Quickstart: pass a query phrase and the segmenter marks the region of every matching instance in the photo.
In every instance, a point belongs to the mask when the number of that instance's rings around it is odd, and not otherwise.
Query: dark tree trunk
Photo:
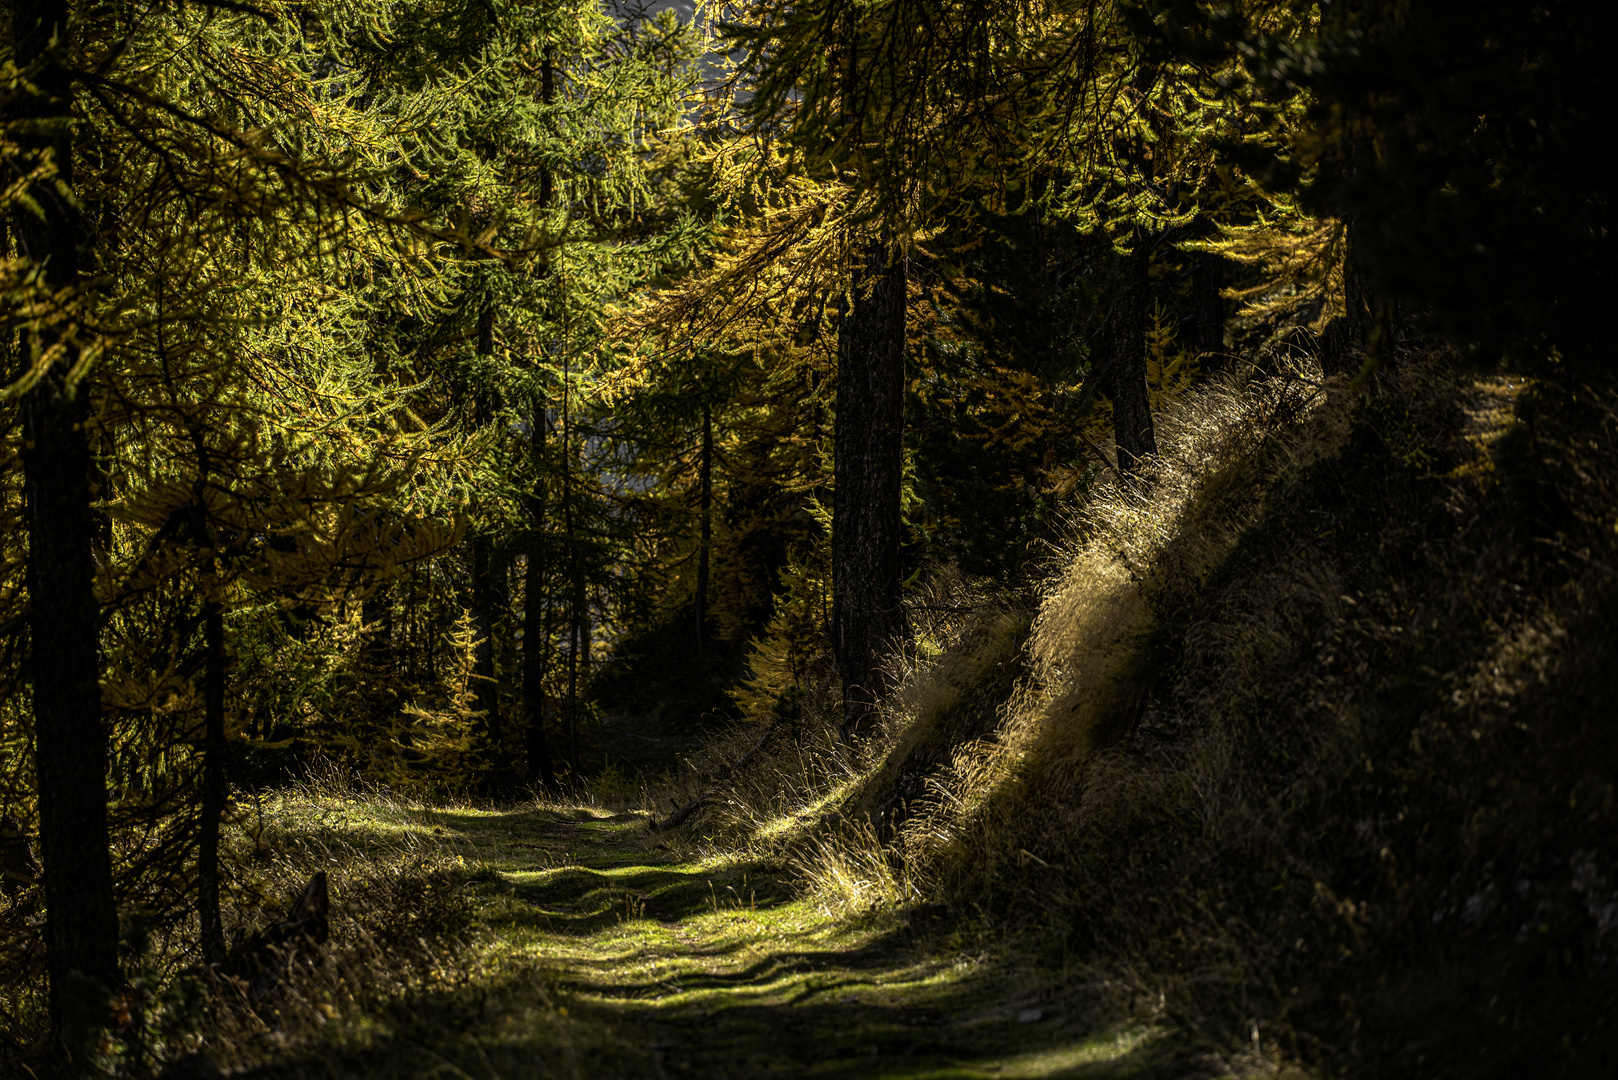
[[[38,794],[47,914],[46,949],[53,1028],[66,1036],[73,1013],[105,1007],[106,990],[119,984],[117,919],[111,878],[106,801],[107,740],[100,713],[98,611],[93,591],[94,519],[91,510],[91,460],[84,425],[88,415],[83,394],[69,391],[66,375],[79,356],[76,347],[48,328],[37,337],[23,336],[23,362],[59,346],[65,351],[22,400],[24,447],[22,457],[27,505],[30,654]],[[78,213],[57,187],[72,184],[71,77],[65,62],[70,49],[64,39],[33,79],[34,92],[14,95],[10,117],[26,122],[11,135],[24,154],[17,166],[25,173],[49,149],[57,165],[57,180],[32,185],[29,194],[40,212],[19,208],[12,222],[20,255],[44,267],[45,280],[55,290],[78,284]],[[13,0],[14,59],[22,69],[50,53],[52,39],[67,32],[70,7],[60,0]],[[99,992],[74,984],[85,977],[101,985]]]
[[[713,433],[711,407],[706,401],[703,406],[703,420],[699,468],[700,547],[698,560],[695,605],[696,654],[701,655],[706,642],[708,613],[707,602],[710,573],[712,483]]]
[[[475,691],[475,707],[482,712],[491,752],[496,764],[502,755],[502,737],[493,647],[493,616],[496,600],[496,589],[492,577],[492,540],[480,533],[471,539],[472,613],[472,627],[475,638],[473,660],[473,675]]]
[[[886,243],[871,242],[863,250],[853,279],[851,302],[840,326],[836,402],[832,563],[833,587],[832,640],[843,688],[843,736],[854,737],[874,718],[876,704],[884,692],[884,664],[901,642],[904,628],[899,564],[907,270],[904,254],[895,252],[892,260]]]
[[[545,724],[544,681],[550,658],[550,628],[548,585],[548,547],[545,534],[547,513],[545,479],[548,404],[542,393],[532,412],[530,444],[536,486],[528,502],[531,530],[524,589],[523,676],[524,733],[529,782],[554,791],[557,785]],[[555,47],[549,44],[544,48],[541,69],[541,103],[548,106],[554,103]],[[539,201],[541,208],[549,209],[553,198],[553,176],[549,166],[541,169]],[[549,274],[548,263],[540,273]]]
[[[580,780],[579,695],[581,679],[587,678],[587,672],[590,625],[584,582],[575,561],[573,598],[571,608],[570,645],[568,680],[568,721],[569,759],[572,778],[576,791]]]
[[[226,960],[220,901],[219,841],[226,794],[225,767],[226,745],[224,715],[226,665],[223,616],[223,595],[214,551],[218,545],[206,508],[212,457],[200,425],[193,425],[189,430],[197,460],[197,478],[193,487],[193,517],[192,539],[199,550],[205,552],[199,574],[199,591],[202,596],[203,655],[203,771],[198,830],[197,895],[200,946],[206,961],[217,964]]]
[[[566,732],[568,741],[569,779],[576,791],[579,775],[577,717],[576,713],[578,664],[578,618],[575,610],[569,622],[569,642]],[[576,596],[572,604],[576,609],[577,603]]]
[[[482,532],[471,538],[472,620],[475,638],[473,671],[476,708],[483,713],[491,756],[491,765],[497,770],[502,766],[504,757],[494,652],[494,622],[498,591],[493,580],[492,540]],[[492,302],[487,302],[479,313],[477,354],[487,357],[493,355],[493,332],[494,314]],[[477,422],[481,426],[492,422],[494,409],[490,393],[480,388],[477,395]]]
[[[389,666],[394,648],[394,632],[391,590],[388,585],[380,585],[362,600],[361,614],[362,624],[367,628],[362,648],[369,664],[375,669],[382,670]]]
[[[398,703],[399,695],[395,679],[400,653],[396,648],[391,584],[382,584],[373,589],[361,602],[361,621],[364,628],[360,652],[361,666],[366,674],[360,695],[364,705],[364,722],[370,731],[382,738],[399,715]],[[398,733],[404,745],[411,745],[413,738],[409,730]]]
[[[1194,255],[1192,281],[1190,343],[1195,354],[1199,357],[1205,370],[1218,370],[1224,366],[1224,342],[1225,304],[1220,292],[1224,286],[1225,259],[1215,252],[1205,251]]]
[[[442,667],[441,646],[445,646],[448,628],[449,603],[432,603],[432,589],[429,583],[429,600],[426,618],[426,657],[428,669],[427,674],[429,679],[435,682],[439,680]],[[446,582],[446,592],[450,588]]]
[[[1115,440],[1119,470],[1126,474],[1137,474],[1145,457],[1157,453],[1146,378],[1147,343],[1146,338],[1149,297],[1150,235],[1138,228],[1133,238],[1133,248],[1123,261],[1124,285],[1113,318],[1113,353],[1105,387],[1113,406]]]
[[[226,952],[220,904],[219,839],[226,792],[225,771],[226,746],[224,717],[225,669],[223,605],[216,597],[209,597],[204,605],[204,729],[205,753],[198,861],[198,907],[201,942],[204,957],[211,963],[224,963]],[[211,558],[206,573],[211,588],[216,586]]]
[[[421,634],[418,624],[419,568],[416,564],[412,563],[409,570],[409,586],[407,591],[404,611],[403,650],[406,660],[406,674],[408,679],[413,682],[420,677],[420,658],[419,653]]]
[[[554,44],[547,44],[543,51],[541,66],[541,103],[547,107],[555,103],[555,57],[556,49]],[[551,207],[554,191],[554,183],[552,169],[548,165],[541,168],[540,181],[539,204],[541,208],[547,209]],[[548,261],[545,268],[548,273]]]
[[[549,621],[546,615],[547,589],[545,530],[546,520],[546,494],[544,486],[546,410],[542,404],[534,410],[531,434],[531,453],[536,475],[535,491],[527,501],[531,532],[528,546],[524,593],[523,632],[523,679],[524,733],[529,782],[553,791],[556,782],[545,727],[544,677],[548,665]]]
[[[1345,245],[1343,273],[1345,313],[1328,322],[1322,333],[1318,353],[1323,372],[1328,375],[1358,373],[1368,361],[1374,336],[1374,306],[1358,253],[1360,228],[1351,213],[1343,213],[1342,218],[1345,234]]]
[[[544,697],[544,680],[547,652],[542,643],[549,635],[544,612],[544,599],[546,584],[543,561],[539,555],[539,545],[535,544],[530,550],[526,575],[526,594],[524,618],[524,684],[525,748],[527,753],[529,781],[551,789],[555,788],[555,778],[545,726]]]
[[[572,489],[572,455],[574,451],[571,427],[570,369],[564,359],[562,398],[562,503],[570,598],[568,632],[569,643],[566,730],[568,741],[569,781],[574,790],[578,790],[580,774],[578,727],[577,723],[579,671],[580,627],[583,616],[584,589],[577,531],[575,495]]]
[[[554,642],[556,633],[557,605],[553,603],[548,592],[545,596],[543,635],[543,648],[541,664],[542,673],[551,671]],[[555,759],[552,758],[552,775],[553,788],[561,787],[555,776]],[[541,704],[543,708],[543,689],[541,688]],[[546,554],[548,560],[550,553],[547,545]],[[547,572],[547,584],[550,576]]]
[[[1323,371],[1327,374],[1353,374],[1386,362],[1391,355],[1391,341],[1384,307],[1380,305],[1365,270],[1364,255],[1366,225],[1349,203],[1345,191],[1338,214],[1344,228],[1344,315],[1331,321],[1322,336],[1319,353]],[[1351,186],[1368,151],[1357,138],[1349,148],[1345,186]]]

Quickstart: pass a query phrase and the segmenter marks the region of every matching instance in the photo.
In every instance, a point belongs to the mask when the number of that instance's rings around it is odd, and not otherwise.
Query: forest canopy
[[[1592,153],[1606,142],[1610,6],[1576,0],[1235,0],[711,0],[696,7],[617,0],[12,0],[0,86],[0,850],[13,910],[0,933],[0,1028],[77,1053],[132,976],[130,912],[194,966],[239,963],[227,913],[242,887],[226,837],[261,793],[327,767],[417,798],[583,797],[681,766],[676,751],[723,730],[801,729],[811,700],[827,699],[843,746],[874,738],[904,673],[941,650],[929,622],[1035,592],[1075,508],[1117,490],[1152,505],[1166,417],[1209,387],[1288,379],[1375,395],[1423,357],[1573,388],[1610,372],[1610,178]]]

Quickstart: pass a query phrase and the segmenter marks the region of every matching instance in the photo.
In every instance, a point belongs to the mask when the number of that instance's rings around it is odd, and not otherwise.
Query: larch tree
[[[25,492],[28,538],[27,577],[35,764],[47,898],[47,961],[53,1026],[61,1037],[77,1037],[69,1028],[93,1017],[120,982],[106,799],[107,737],[100,706],[99,612],[94,593],[94,533],[85,369],[90,361],[79,331],[90,305],[80,273],[79,250],[84,230],[74,183],[74,22],[69,4],[55,0],[16,0],[11,9],[12,61],[27,81],[14,91],[5,111],[15,149],[11,164],[27,186],[13,197],[10,222],[21,264],[13,270],[33,295],[24,312],[19,344],[21,375]]]

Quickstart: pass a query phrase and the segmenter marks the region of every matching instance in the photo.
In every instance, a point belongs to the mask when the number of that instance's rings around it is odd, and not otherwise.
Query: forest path
[[[752,1078],[776,1076],[906,1078],[1117,1077],[1164,1074],[1170,1062],[1165,1039],[1152,1027],[1096,1025],[1048,973],[1042,976],[890,914],[842,921],[796,893],[782,871],[719,858],[687,859],[666,848],[642,815],[528,807],[514,810],[426,810],[432,828],[481,866],[471,885],[481,926],[483,980],[455,998],[417,1004],[411,1028],[392,1043],[407,1074],[507,1080],[539,1076]],[[368,1053],[366,1075],[396,1072]]]

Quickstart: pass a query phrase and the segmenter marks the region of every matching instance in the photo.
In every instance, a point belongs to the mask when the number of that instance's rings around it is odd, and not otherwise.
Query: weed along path
[[[840,920],[792,888],[783,872],[737,862],[678,854],[639,814],[528,808],[506,811],[419,810],[416,817],[474,866],[470,888],[477,928],[462,987],[402,1004],[346,1050],[334,1045],[315,1075],[451,1076],[479,1080],[526,1080],[531,1077],[893,1077],[1117,1077],[1166,1074],[1165,1042],[1150,1025],[1099,1026],[1085,1017],[1081,1000],[1065,1000],[1052,976],[1040,977],[894,912]]]

